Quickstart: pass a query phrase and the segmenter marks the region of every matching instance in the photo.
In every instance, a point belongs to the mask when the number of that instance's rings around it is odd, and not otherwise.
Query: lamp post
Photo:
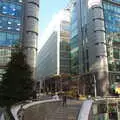
[[[94,84],[94,90],[95,98],[97,96],[97,92],[96,85],[96,81],[95,74],[93,74]]]
[[[61,93],[62,91],[62,78],[60,78],[60,80],[61,86],[60,84],[61,88]]]

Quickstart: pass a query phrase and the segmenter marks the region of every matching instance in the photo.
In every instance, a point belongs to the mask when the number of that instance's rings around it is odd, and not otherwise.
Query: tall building
[[[65,10],[61,10],[58,14],[54,16],[47,29],[43,36],[45,37],[41,38],[42,41],[46,41],[40,50],[39,54],[38,52],[37,63],[37,80],[41,80],[45,78],[45,77],[49,77],[53,75],[58,75],[62,73],[69,73],[70,61],[70,50],[69,46],[70,34],[69,30],[70,20],[70,11],[67,9],[63,9]]]
[[[72,63],[76,60],[77,62],[78,67],[75,68],[75,66],[73,63],[70,69],[76,69],[76,73],[74,74],[91,73],[95,74],[97,90],[97,95],[103,95],[107,94],[108,88],[115,82],[120,82],[120,51],[119,47],[120,39],[120,0],[76,0],[73,11],[71,27],[75,28],[76,30],[76,35],[79,36],[75,39],[76,36],[71,36],[71,55],[75,50],[78,51],[79,57],[74,58],[71,62]],[[72,30],[72,35],[74,34],[75,30]],[[77,21],[76,24],[78,25],[74,25],[75,21]],[[78,12],[74,12],[75,9]],[[76,47],[73,46],[76,45]]]
[[[36,56],[38,32],[38,18],[39,4],[39,0],[0,0],[0,80],[2,75],[4,72],[5,67],[6,69],[6,65],[10,59],[12,50],[16,44],[18,45],[22,45],[25,53],[27,57],[27,61],[28,63],[31,67],[33,71],[33,76],[36,63]],[[36,78],[35,77],[35,76],[32,77]]]

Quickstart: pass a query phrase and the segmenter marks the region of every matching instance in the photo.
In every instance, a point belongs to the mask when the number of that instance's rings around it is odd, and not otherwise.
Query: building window
[[[120,57],[119,53],[120,55],[120,50],[115,48],[113,50],[113,54],[115,59],[119,59],[120,58],[119,55]]]

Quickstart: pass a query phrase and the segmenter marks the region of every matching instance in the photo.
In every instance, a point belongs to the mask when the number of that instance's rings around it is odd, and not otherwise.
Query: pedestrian
[[[36,93],[35,89],[34,91],[33,89],[33,100],[35,100],[37,98]]]
[[[56,100],[60,100],[58,94],[56,93],[52,98]]]
[[[62,96],[63,106],[65,106],[66,105],[67,99],[66,95],[65,94]]]
[[[80,94],[76,93],[76,99],[79,100],[79,95]]]

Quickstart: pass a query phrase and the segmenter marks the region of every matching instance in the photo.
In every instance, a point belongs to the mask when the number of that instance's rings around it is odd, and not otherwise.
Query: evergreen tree
[[[13,104],[29,99],[32,95],[34,83],[32,77],[32,72],[29,66],[26,62],[26,57],[22,52],[21,50],[17,50],[17,52],[13,52],[11,57],[11,61],[7,64],[7,68],[5,74],[3,74],[2,80],[0,86],[0,106],[7,107],[9,109]]]

